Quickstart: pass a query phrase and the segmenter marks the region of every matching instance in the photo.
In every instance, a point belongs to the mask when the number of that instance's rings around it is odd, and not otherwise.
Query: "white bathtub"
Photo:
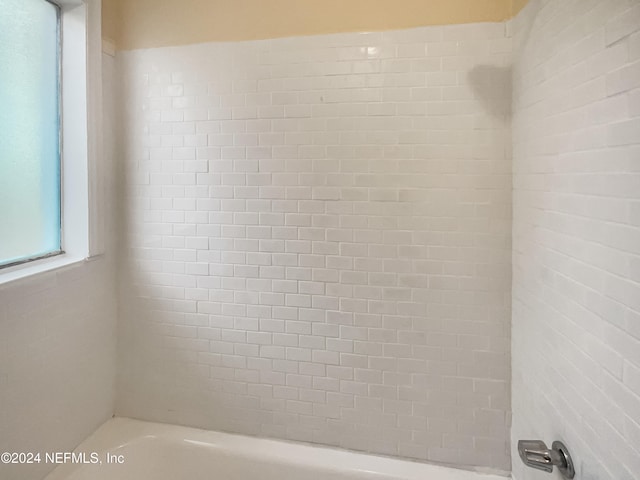
[[[235,435],[176,426],[144,422],[123,418],[115,418],[106,423],[76,449],[77,453],[84,452],[84,459],[76,456],[75,461],[83,461],[88,463],[65,463],[58,466],[45,480],[297,480],[368,480],[505,480],[505,477],[412,462],[307,445]],[[125,463],[107,463],[107,453],[112,461],[120,460]]]

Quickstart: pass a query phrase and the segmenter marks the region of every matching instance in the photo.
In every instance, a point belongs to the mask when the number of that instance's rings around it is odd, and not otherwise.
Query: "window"
[[[100,176],[101,131],[102,120],[100,0],[0,0],[0,284],[40,272],[82,262],[103,252],[101,204],[103,187]]]
[[[0,0],[0,267],[61,253],[60,126],[60,100],[59,7],[45,0]]]

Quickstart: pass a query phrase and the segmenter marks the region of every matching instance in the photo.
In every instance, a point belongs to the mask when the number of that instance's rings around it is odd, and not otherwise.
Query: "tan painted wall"
[[[188,44],[212,41],[234,41],[354,31],[379,31],[433,25],[502,21],[509,18],[523,7],[527,0],[103,0],[103,36],[114,40],[119,49],[130,49]]]
[[[102,37],[117,42],[119,38],[119,18],[119,4],[121,0],[102,0]]]
[[[514,16],[518,14],[526,5],[529,1],[530,0],[512,0],[512,16]]]

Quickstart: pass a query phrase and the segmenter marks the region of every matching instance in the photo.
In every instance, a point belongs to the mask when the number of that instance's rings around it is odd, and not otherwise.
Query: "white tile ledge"
[[[8,268],[5,270],[0,270],[0,288],[7,286],[21,280],[29,280],[33,277],[46,273],[87,263],[101,257],[95,257],[87,258],[82,256],[65,254],[62,254],[57,256],[34,261],[28,264],[23,264]]]

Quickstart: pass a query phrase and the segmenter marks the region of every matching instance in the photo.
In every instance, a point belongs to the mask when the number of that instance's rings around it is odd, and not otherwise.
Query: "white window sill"
[[[82,256],[74,255],[65,253],[60,255],[35,261],[28,263],[7,268],[0,270],[0,287],[12,282],[25,279],[40,274],[71,266],[84,263],[90,260]]]

